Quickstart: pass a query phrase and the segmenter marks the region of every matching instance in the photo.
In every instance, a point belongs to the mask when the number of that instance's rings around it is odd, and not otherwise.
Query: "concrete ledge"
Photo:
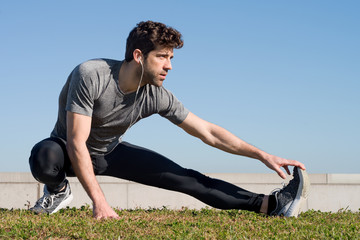
[[[360,183],[360,174],[328,174],[328,183],[331,184],[347,184],[345,185],[352,184],[359,185]]]
[[[207,206],[207,205],[190,196],[180,193],[148,186],[117,178],[101,176],[96,176],[102,188],[109,203],[112,207],[125,209],[142,208],[160,208],[164,206],[171,209],[178,209],[185,207],[192,209],[199,209]],[[354,211],[359,211],[360,207],[360,174],[310,174],[311,188],[309,198],[303,207],[303,211],[310,209],[335,212],[341,209],[348,209]],[[43,184],[38,183],[32,176],[31,173],[0,173],[0,187],[1,191],[0,200],[0,208],[15,208],[26,209],[34,204],[39,197],[42,196]],[[285,182],[275,174],[257,174],[214,173],[205,175],[226,181],[245,189],[258,193],[268,194],[274,189],[281,187],[281,183],[285,183],[291,179],[289,178]],[[82,187],[77,178],[69,178],[74,199],[70,206],[77,207],[87,204],[91,205],[91,201]]]

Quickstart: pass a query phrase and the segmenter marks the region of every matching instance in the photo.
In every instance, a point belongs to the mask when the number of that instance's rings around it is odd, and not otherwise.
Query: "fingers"
[[[286,176],[284,172],[279,168],[275,169],[275,170],[282,179],[286,179]]]
[[[290,175],[291,175],[291,173],[289,169],[289,166],[295,166],[301,168],[302,170],[306,170],[305,165],[302,163],[295,160],[291,160],[283,159],[283,164],[279,163],[278,167],[275,167],[275,170],[281,178],[286,179],[286,174],[279,168],[283,167],[287,174]]]
[[[117,219],[117,220],[121,218],[116,214],[116,215],[109,218],[116,219]]]
[[[112,219],[116,219],[117,220],[121,218],[116,214],[117,215],[104,216],[106,215],[100,216],[96,216],[95,219],[97,220]]]
[[[300,162],[293,160],[287,160],[287,163],[286,164],[282,166],[284,168],[288,175],[291,175],[291,173],[289,169],[289,166],[295,166],[300,168],[304,170],[305,170],[305,165]],[[280,176],[281,177],[284,179],[286,178],[284,173],[281,170],[282,174],[281,175],[278,171],[278,173]]]
[[[102,210],[100,210],[96,208],[94,208],[93,211],[93,215],[96,220],[109,219],[120,219],[120,218],[116,212],[112,209],[110,208],[106,208]]]
[[[284,166],[284,168],[289,176],[290,175],[292,174],[290,172],[288,166]]]
[[[302,163],[294,160],[290,160],[282,158],[272,155],[269,156],[271,157],[267,157],[264,162],[266,166],[273,170],[277,172],[277,173],[281,178],[286,179],[286,174],[280,169],[283,167],[287,174],[290,175],[291,175],[291,173],[289,169],[289,166],[294,166],[298,167],[303,170],[306,170],[305,165]]]
[[[296,166],[302,169],[302,170],[306,170],[305,165],[303,163],[293,160],[288,160],[288,164],[286,164],[286,168],[288,166]],[[289,171],[288,173],[290,174]],[[285,166],[284,167],[285,169]]]

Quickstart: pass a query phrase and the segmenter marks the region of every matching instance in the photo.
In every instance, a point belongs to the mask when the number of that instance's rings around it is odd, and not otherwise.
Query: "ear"
[[[142,59],[142,53],[140,49],[135,49],[133,52],[133,57],[135,62],[140,63],[140,62]]]

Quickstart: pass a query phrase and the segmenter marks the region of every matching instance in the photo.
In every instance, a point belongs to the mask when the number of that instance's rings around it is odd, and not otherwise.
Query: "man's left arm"
[[[249,144],[237,137],[233,134],[223,128],[219,126],[206,121],[200,118],[194,114],[190,112],[186,118],[182,123],[178,125],[180,127],[189,134],[196,137],[200,139],[205,143],[209,145],[230,153],[244,156],[260,160],[262,162],[268,167],[273,170],[277,172],[279,176],[285,179],[286,177],[285,173],[279,168],[283,167],[289,175],[290,173],[288,166],[296,166],[301,168],[305,170],[305,166],[301,163],[294,160],[290,160],[278,157],[267,153]]]

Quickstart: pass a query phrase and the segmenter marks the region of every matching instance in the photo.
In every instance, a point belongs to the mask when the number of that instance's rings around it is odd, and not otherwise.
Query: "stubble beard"
[[[153,85],[157,87],[161,87],[163,83],[164,82],[158,79],[160,74],[156,74],[149,71],[145,71],[144,74],[144,82],[147,84]]]

